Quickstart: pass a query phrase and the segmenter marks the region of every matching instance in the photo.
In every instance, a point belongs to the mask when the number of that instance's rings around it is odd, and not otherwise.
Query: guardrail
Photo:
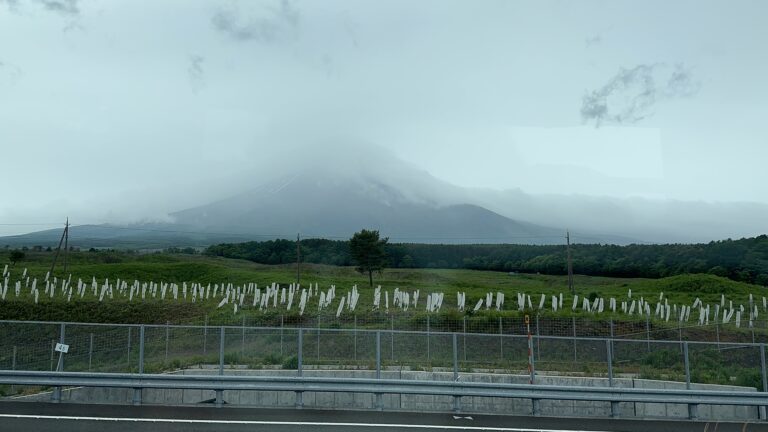
[[[372,353],[368,367],[375,367],[375,379],[303,377],[305,341],[315,342],[319,360],[320,329],[294,329],[295,341],[290,342],[296,352],[295,377],[263,377],[225,376],[225,341],[234,339],[241,349],[245,349],[245,327],[202,327],[203,335],[217,335],[217,346],[211,346],[217,368],[211,370],[211,375],[181,376],[145,373],[145,341],[151,340],[155,351],[159,348],[168,357],[169,332],[170,328],[188,328],[184,326],[159,326],[137,325],[135,374],[122,371],[114,373],[66,372],[64,355],[59,353],[56,371],[17,370],[15,345],[12,352],[11,370],[4,370],[0,364],[0,384],[47,386],[53,387],[52,401],[61,401],[61,387],[68,386],[128,388],[134,390],[133,404],[141,404],[143,389],[190,389],[215,391],[217,406],[223,403],[223,390],[291,391],[296,393],[296,406],[303,406],[303,392],[338,392],[376,394],[375,407],[382,409],[381,394],[402,394],[453,396],[453,410],[460,411],[462,397],[520,398],[532,400],[531,411],[535,416],[540,413],[538,401],[544,400],[611,402],[611,416],[620,416],[619,404],[624,402],[688,404],[688,418],[697,418],[699,404],[762,407],[757,411],[765,418],[765,408],[768,404],[768,374],[764,344],[715,344],[691,341],[655,343],[674,348],[685,377],[686,388],[673,390],[625,388],[615,387],[614,368],[619,362],[615,360],[615,345],[626,345],[624,351],[644,341],[596,338],[534,337],[535,342],[572,342],[576,362],[576,342],[589,349],[583,356],[604,359],[607,387],[543,385],[537,383],[536,364],[542,360],[530,344],[528,363],[531,379],[529,384],[498,384],[459,382],[459,371],[462,365],[459,353],[468,354],[467,337],[473,334],[431,332],[427,333],[378,330],[358,330],[322,329],[324,333],[353,337],[356,351],[359,338],[367,337]],[[722,350],[742,349],[749,350],[748,359],[759,374],[762,392],[692,390],[692,363],[689,357],[689,345],[694,351],[701,347]],[[443,364],[453,366],[452,381],[389,380],[381,378],[383,349],[389,347],[394,354],[395,336],[406,338],[426,338],[426,352],[440,348],[445,357]],[[509,355],[512,348],[504,342],[525,340],[521,335],[473,335],[485,338],[498,338],[498,350]],[[82,338],[72,338],[67,329],[77,328],[78,324],[58,323],[58,340],[62,345],[73,340],[82,345]],[[130,326],[125,326],[128,330],[128,357],[131,353]],[[50,347],[51,370],[54,365],[54,348]],[[93,343],[91,333],[88,365],[89,370]],[[279,336],[281,353],[284,345],[282,331]],[[557,348],[571,350],[570,345],[559,344]],[[155,338],[149,338],[145,333],[155,330]],[[237,332],[234,338],[226,334],[233,330]],[[523,353],[519,344],[515,355]],[[161,339],[157,338],[157,330],[162,330]],[[268,330],[254,327],[253,331]],[[631,348],[625,355],[633,355]],[[386,335],[389,342],[382,343]],[[734,363],[730,367],[740,367]]]
[[[314,377],[297,376],[293,377],[189,375],[145,374],[121,374],[25,371],[0,371],[0,384],[62,387],[67,386],[123,388],[134,390],[134,404],[141,405],[141,392],[146,389],[212,390],[216,392],[216,406],[220,407],[223,403],[223,391],[267,391],[296,392],[296,408],[303,407],[303,392],[332,392],[365,393],[376,395],[376,402],[372,409],[384,409],[380,398],[384,394],[449,396],[454,398],[454,410],[460,411],[461,397],[511,398],[530,399],[532,403],[532,415],[540,415],[538,401],[543,400],[553,400],[603,402],[611,403],[611,417],[620,417],[619,403],[629,402],[683,404],[689,405],[689,418],[696,419],[697,405],[726,405],[762,407],[768,405],[768,392],[744,392],[590,387],[440,381]]]

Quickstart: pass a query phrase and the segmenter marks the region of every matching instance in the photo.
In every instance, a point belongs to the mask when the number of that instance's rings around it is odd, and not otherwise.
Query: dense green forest
[[[752,238],[718,241],[703,244],[630,245],[626,246],[581,244],[571,245],[575,273],[597,276],[658,278],[688,273],[708,273],[750,283],[768,285],[768,235]],[[432,244],[388,244],[386,248],[390,268],[459,268],[559,275],[566,273],[566,246],[545,246],[498,244],[458,245]],[[207,255],[244,259],[265,264],[280,264],[296,262],[296,242],[289,240],[212,245],[204,251]],[[320,264],[341,265],[353,265],[347,241],[316,239],[301,240],[301,261]]]

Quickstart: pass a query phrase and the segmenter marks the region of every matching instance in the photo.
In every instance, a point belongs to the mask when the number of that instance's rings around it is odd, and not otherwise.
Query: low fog
[[[762,23],[768,4],[748,1],[637,2],[565,1],[235,1],[96,2],[84,0],[0,0],[0,168],[4,181],[0,203],[0,236],[59,227],[68,216],[73,224],[176,222],[175,213],[246,195],[260,187],[301,180],[349,185],[390,207],[395,200],[434,208],[471,203],[512,219],[562,231],[576,230],[585,242],[611,235],[644,242],[699,241],[763,234],[768,216],[768,122],[768,58],[756,55],[768,32]],[[313,209],[296,201],[296,211],[311,214]],[[349,203],[323,202],[323,206],[345,208]]]

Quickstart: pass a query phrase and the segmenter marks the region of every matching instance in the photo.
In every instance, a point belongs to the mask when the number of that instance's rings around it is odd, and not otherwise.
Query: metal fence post
[[[376,380],[381,379],[381,331],[376,330]],[[375,408],[378,410],[383,410],[382,395],[381,393],[375,393]]]
[[[458,366],[458,341],[457,334],[454,332],[452,335],[453,366],[453,381],[457,383],[459,379]],[[453,411],[459,413],[461,408],[461,396],[454,395],[453,400]]]
[[[391,318],[391,336],[390,340],[391,344],[391,359],[394,363],[395,356],[394,358],[394,334],[395,336],[394,329],[394,315],[392,315]]]
[[[219,375],[224,375],[224,359],[225,337],[225,327],[220,325],[219,363]],[[222,407],[224,402],[223,397],[223,390],[216,389],[215,392],[215,406],[218,408]]]
[[[144,369],[144,364],[145,332],[145,326],[141,324],[140,328],[139,345],[139,358],[138,373],[143,375]]]
[[[502,323],[502,319],[503,318],[499,317],[498,321],[500,348],[500,360],[503,362],[504,357],[503,352],[503,338]]]
[[[650,316],[646,315],[646,332],[647,348],[647,352],[650,353],[650,332],[649,325],[650,327],[649,320],[650,322],[649,317]]]
[[[127,364],[130,369],[130,363],[131,343],[131,333],[132,327],[128,325],[127,344]]]
[[[165,336],[166,334],[165,349],[165,363],[169,362],[168,361],[169,349],[169,335],[170,331],[169,326],[170,322],[168,320],[166,323]]]
[[[691,378],[689,356],[688,343],[687,341],[683,343],[684,362],[686,382],[686,389],[691,389]],[[698,405],[694,403],[688,403],[688,415],[689,419],[696,419],[698,416]]]
[[[321,319],[320,312],[318,312],[317,323],[317,343],[316,347],[317,351],[317,359],[318,365],[320,362],[320,333]]]
[[[89,339],[89,347],[88,366],[88,370],[91,371],[92,367],[92,360],[94,341],[94,334],[90,332]]]
[[[613,369],[613,363],[612,359],[613,355],[612,339],[608,339],[606,342],[608,373],[608,379],[609,387],[613,387],[614,382]],[[611,417],[619,417],[619,402],[615,401],[611,401]]]
[[[299,377],[303,376],[303,329],[299,327],[298,331],[297,362],[297,376]],[[295,397],[296,395],[295,405],[297,409],[301,409],[303,406],[303,391],[295,391]]]
[[[219,356],[219,375],[224,375],[224,360],[225,338],[225,327],[221,325],[220,329],[220,333]]]
[[[467,360],[466,339],[467,339],[466,322],[466,314],[463,318],[463,352],[464,362],[468,361]]]
[[[541,354],[540,353],[540,338],[539,319],[539,315],[537,312],[536,317],[536,357],[540,359]]]
[[[281,359],[284,355],[284,317],[281,313],[280,320],[280,351]]]
[[[768,392],[768,371],[766,368],[766,361],[765,344],[761,342],[760,346],[761,368],[762,382],[763,388],[763,392]],[[763,421],[764,420],[768,419],[768,407],[764,406],[761,408]]]
[[[244,357],[245,351],[245,332],[246,334],[245,327],[245,316],[243,316],[242,321],[242,332],[241,349],[241,353]]]
[[[609,321],[610,338],[611,350],[611,362],[613,359],[614,343],[613,338],[614,340],[614,323],[612,318],[610,318]]]
[[[142,323],[139,328],[139,356],[138,373],[143,375],[144,369],[144,359],[145,337],[145,327]],[[142,388],[134,388],[133,399],[133,405],[137,406],[142,404]]]
[[[13,345],[12,360],[12,366],[11,370],[15,370],[16,368],[17,347],[17,346]],[[15,394],[15,385],[11,385],[11,394]]]
[[[354,360],[356,364],[357,362],[357,317],[355,313],[354,318]]]
[[[573,356],[574,366],[577,362],[577,353],[576,336],[577,332],[576,331],[576,321],[575,317],[576,316],[572,317],[573,340]]]
[[[718,322],[716,318],[715,320],[716,337],[717,343],[717,347],[719,351],[721,350],[720,341],[719,323]]]
[[[430,317],[428,314],[427,316],[426,328],[427,332],[427,347],[426,345],[427,351],[427,360],[429,363],[431,358],[430,347]]]
[[[52,396],[52,401],[55,403],[59,403],[61,400],[61,386],[56,386],[53,391]],[[63,352],[59,352],[59,357],[56,369],[57,372],[63,372],[64,368],[64,363]],[[60,325],[60,332],[59,343],[64,344],[65,342],[65,332],[66,324],[62,322]],[[54,347],[55,350],[55,344]]]
[[[208,321],[208,315],[206,314],[205,316],[203,332],[203,352],[204,356],[207,355],[207,341]]]

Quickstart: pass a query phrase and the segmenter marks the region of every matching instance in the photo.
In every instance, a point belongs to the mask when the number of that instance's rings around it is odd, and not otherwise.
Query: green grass
[[[137,254],[118,252],[70,252],[68,259],[68,271],[75,285],[78,278],[89,283],[94,276],[100,285],[108,278],[112,284],[119,278],[127,281],[182,282],[246,284],[253,281],[263,287],[275,282],[285,285],[296,281],[296,265],[263,265],[241,260],[193,255],[169,254]],[[505,310],[500,315],[517,315],[516,292],[524,292],[530,295],[535,309],[542,293],[547,295],[546,303],[548,308],[551,296],[563,293],[567,307],[555,315],[570,316],[572,298],[567,289],[567,279],[563,276],[540,275],[453,269],[388,269],[374,278],[374,284],[392,292],[396,287],[410,291],[420,290],[418,311],[423,312],[427,294],[434,292],[445,292],[444,306],[439,315],[453,317],[462,316],[455,310],[457,290],[466,292],[468,310],[489,291],[500,291],[506,294]],[[16,299],[10,286],[6,302],[0,304],[0,318],[134,323],[201,322],[204,315],[213,320],[233,315],[230,307],[215,309],[219,299],[195,303],[153,300],[108,300],[99,306],[94,298],[76,299],[68,303],[58,295],[52,299],[42,295],[37,306],[32,302],[27,289],[22,289],[22,297]],[[706,303],[719,303],[721,292],[736,304],[747,304],[750,292],[762,310],[762,296],[767,294],[765,288],[711,275],[683,275],[660,279],[630,279],[584,276],[576,275],[574,281],[576,291],[581,297],[598,296],[625,299],[630,288],[633,298],[646,297],[653,305],[661,291],[670,302],[690,305],[697,296]],[[361,292],[357,315],[365,315],[372,310],[372,295],[365,276],[355,272],[354,268],[309,264],[301,264],[301,284],[316,283],[324,290],[332,284],[337,285],[337,295],[342,295],[356,283]],[[52,262],[53,253],[28,251],[24,260],[11,267],[13,282],[26,267],[30,276],[42,281]],[[247,316],[276,314],[273,310],[263,313],[246,306],[241,312]],[[316,305],[309,304],[305,315],[316,315]],[[1,251],[0,266],[8,261],[8,251]],[[483,310],[480,315],[497,316],[499,312]],[[64,274],[60,263],[55,273],[60,277]],[[336,313],[333,304],[328,313]]]

